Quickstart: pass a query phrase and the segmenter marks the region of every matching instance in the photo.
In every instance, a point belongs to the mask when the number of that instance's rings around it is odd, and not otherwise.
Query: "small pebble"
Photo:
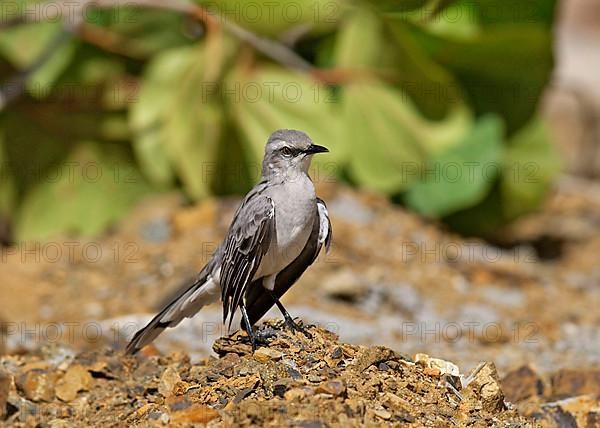
[[[330,394],[334,396],[338,396],[344,393],[346,389],[344,382],[340,380],[331,380],[326,382],[325,382],[318,386],[316,390],[317,393],[323,393]]]
[[[176,384],[181,381],[180,376],[178,372],[173,366],[168,366],[161,376],[158,388],[159,393],[164,397],[169,397],[173,395]]]
[[[269,348],[261,347],[254,353],[254,357],[256,361],[263,363],[271,360],[276,361],[282,358],[283,354],[282,352]]]
[[[67,402],[74,400],[77,396],[78,391],[88,390],[93,382],[93,378],[87,369],[80,365],[74,364],[69,367],[62,378],[57,382],[55,390],[56,396],[61,400]]]
[[[374,412],[375,415],[385,420],[390,419],[392,415],[390,412],[382,409],[375,409]]]

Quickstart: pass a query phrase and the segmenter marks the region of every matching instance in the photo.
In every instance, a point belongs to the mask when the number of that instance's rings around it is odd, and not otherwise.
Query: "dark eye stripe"
[[[300,149],[288,147],[287,146],[280,149],[282,154],[287,155],[297,156],[301,151]]]

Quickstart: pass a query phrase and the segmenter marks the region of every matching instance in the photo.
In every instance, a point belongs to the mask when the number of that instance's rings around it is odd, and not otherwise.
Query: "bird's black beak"
[[[323,146],[312,144],[303,152],[306,154],[310,154],[323,153],[330,152],[328,151],[330,150]]]

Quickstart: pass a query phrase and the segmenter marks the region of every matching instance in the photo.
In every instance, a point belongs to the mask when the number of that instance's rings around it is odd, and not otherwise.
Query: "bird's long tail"
[[[183,319],[191,317],[197,313],[202,307],[215,301],[220,297],[220,288],[217,282],[207,273],[204,271],[199,274],[198,278],[177,296],[170,301],[146,326],[138,331],[128,345],[126,349],[126,354],[134,354],[142,348],[152,342],[161,332],[167,328],[174,327],[180,323]]]

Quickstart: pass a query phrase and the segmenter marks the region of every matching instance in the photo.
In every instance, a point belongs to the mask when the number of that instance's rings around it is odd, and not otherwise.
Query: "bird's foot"
[[[256,352],[257,348],[257,341],[255,335],[253,335],[250,337],[252,350],[253,353]]]
[[[263,326],[260,327],[262,328],[257,329],[256,333],[258,342],[261,343],[268,344],[270,340],[277,336],[278,332],[274,329],[272,328],[267,328]]]
[[[285,321],[285,324],[288,329],[299,332],[306,336],[306,337],[310,339],[313,337],[312,336],[303,325],[301,325],[296,322],[289,315],[284,317]]]
[[[248,337],[252,347],[252,352],[256,351],[258,347],[268,345],[270,340],[277,335],[276,331],[272,329],[252,329],[250,333],[248,330],[244,329]]]

